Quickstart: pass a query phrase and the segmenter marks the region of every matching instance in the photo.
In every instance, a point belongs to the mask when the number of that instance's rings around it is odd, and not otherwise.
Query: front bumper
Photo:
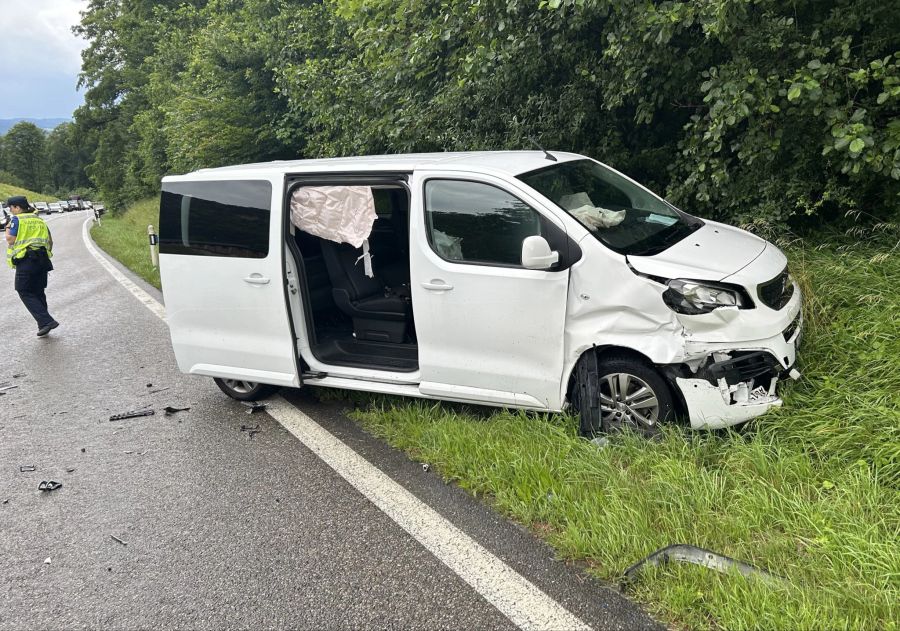
[[[744,346],[727,348],[725,344],[692,344],[695,355],[704,358],[701,363],[694,362],[692,372],[675,377],[674,382],[683,397],[692,429],[718,429],[736,425],[760,416],[774,407],[780,407],[783,402],[777,395],[777,384],[785,377],[798,378],[799,374],[793,367],[796,357],[796,349],[802,333],[802,316],[798,314],[780,334],[767,339],[753,341]]]

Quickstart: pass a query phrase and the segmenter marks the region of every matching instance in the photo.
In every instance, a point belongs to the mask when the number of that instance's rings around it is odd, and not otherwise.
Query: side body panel
[[[517,197],[557,225],[562,223],[520,188],[499,178],[477,173],[444,172],[436,171],[415,172],[413,179],[410,236],[411,284],[419,352],[420,392],[425,396],[538,409],[559,409],[559,381],[563,363],[563,341],[569,270],[547,271],[449,261],[437,255],[428,242],[425,226],[424,186],[427,179],[459,179],[493,185]]]
[[[289,386],[299,386],[296,356],[285,298],[281,208],[282,184],[280,180],[271,180],[272,190],[268,255],[264,258],[250,258],[161,253],[160,270],[171,338],[179,368],[187,373]]]

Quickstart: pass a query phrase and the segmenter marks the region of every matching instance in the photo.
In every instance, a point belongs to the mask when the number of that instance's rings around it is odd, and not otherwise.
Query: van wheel
[[[214,378],[216,385],[228,396],[241,401],[255,401],[266,397],[276,392],[280,388],[277,386],[241,380]]]
[[[650,437],[658,433],[660,424],[669,420],[674,416],[674,404],[671,392],[667,384],[654,368],[627,355],[611,355],[599,361],[595,352],[587,352],[576,364],[572,397],[573,408],[580,414],[580,433],[589,438],[601,433],[613,433],[629,428]]]

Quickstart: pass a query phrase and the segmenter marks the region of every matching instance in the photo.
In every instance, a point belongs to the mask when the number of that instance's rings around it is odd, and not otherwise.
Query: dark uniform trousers
[[[47,286],[48,272],[54,268],[44,248],[34,250],[28,250],[25,256],[15,261],[15,289],[19,295],[21,300],[36,321],[39,329],[54,321],[48,312],[45,290]]]

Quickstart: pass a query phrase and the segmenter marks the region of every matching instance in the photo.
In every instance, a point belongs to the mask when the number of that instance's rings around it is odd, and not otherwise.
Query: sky
[[[0,50],[0,90],[4,91],[0,103],[0,118],[71,118],[75,109],[83,103],[83,96],[76,88],[81,62],[80,52],[87,46],[87,42],[76,37],[71,31],[71,27],[81,21],[79,12],[87,8],[88,0],[0,0],[0,32],[2,39]]]

